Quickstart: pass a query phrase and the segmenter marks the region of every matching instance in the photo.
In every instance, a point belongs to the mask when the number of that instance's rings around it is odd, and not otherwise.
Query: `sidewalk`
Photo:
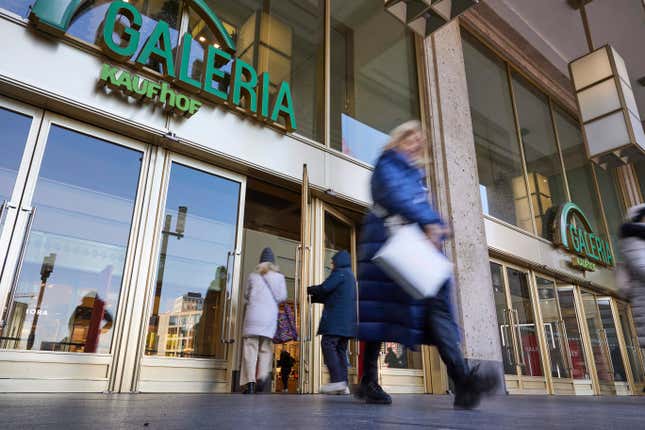
[[[363,405],[349,397],[337,397],[282,395],[260,395],[252,396],[230,395],[170,394],[103,395],[97,394],[0,394],[0,428],[13,429],[177,429],[250,429],[264,430],[275,429],[338,430],[361,429],[558,429],[609,429],[632,430],[645,428],[645,397],[587,397],[503,396],[487,399],[478,411],[454,411],[449,396],[434,396],[404,395],[394,396],[394,404],[390,406]]]

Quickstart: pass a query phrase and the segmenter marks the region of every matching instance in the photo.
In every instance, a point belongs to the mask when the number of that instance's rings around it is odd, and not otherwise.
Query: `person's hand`
[[[308,295],[312,295],[313,293],[312,289],[314,288],[312,287],[307,287],[307,293]]]
[[[449,227],[437,223],[435,224],[430,224],[425,227],[425,231],[426,235],[430,241],[434,244],[437,249],[441,249],[442,244],[443,240],[446,236],[450,235],[450,231]]]

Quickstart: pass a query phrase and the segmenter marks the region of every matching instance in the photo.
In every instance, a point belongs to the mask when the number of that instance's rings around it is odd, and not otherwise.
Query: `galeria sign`
[[[572,260],[572,266],[579,269],[589,271],[595,270],[597,264],[607,267],[613,267],[615,264],[610,245],[607,241],[595,233],[584,213],[578,206],[571,202],[560,206],[554,225],[554,242],[563,248],[578,256]]]
[[[203,0],[186,0],[211,30],[218,40],[220,48],[209,44],[203,53],[203,72],[199,80],[192,77],[189,72],[192,47],[195,41],[188,32],[181,37],[177,63],[172,49],[170,25],[161,19],[139,49],[142,38],[140,31],[144,18],[134,5],[122,1],[113,1],[107,10],[99,38],[101,47],[106,54],[118,62],[132,62],[135,66],[144,67],[152,58],[161,64],[166,82],[159,83],[107,64],[103,64],[100,76],[100,82],[138,99],[159,103],[172,112],[190,116],[198,111],[203,103],[168,85],[172,84],[190,93],[199,95],[205,99],[244,111],[263,121],[275,123],[291,131],[297,129],[290,84],[284,81],[279,84],[275,96],[270,93],[270,74],[266,72],[259,75],[251,65],[234,56],[236,51],[234,42],[219,19]],[[72,16],[82,5],[83,1],[73,0],[65,1],[37,0],[29,17],[34,23],[51,31],[64,33],[70,25]],[[231,67],[230,76],[222,67],[230,63]],[[115,33],[120,33],[120,41],[114,41]]]

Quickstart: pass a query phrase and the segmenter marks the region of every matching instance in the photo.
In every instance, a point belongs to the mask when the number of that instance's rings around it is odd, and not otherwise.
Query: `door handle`
[[[228,284],[229,286],[230,268],[230,259],[232,252],[228,251],[227,253],[225,275],[226,279],[224,287],[224,296],[222,314],[221,326],[220,341],[224,344],[228,343],[228,337],[227,339],[228,329],[227,331],[228,323],[228,313],[229,293]]]
[[[561,342],[564,347],[564,352],[567,356],[566,361],[570,373],[570,377],[572,377],[573,370],[573,366],[571,353],[568,338],[566,331],[566,326],[564,321],[565,320],[561,319],[557,322],[560,326],[561,334]]]
[[[13,306],[13,299],[17,285],[21,275],[28,242],[36,213],[36,207],[22,210],[29,213],[26,228],[20,250],[15,273],[12,280],[11,287],[5,307],[3,311],[3,316],[1,321],[0,319],[0,328],[3,328],[8,317],[10,308]],[[7,204],[6,207],[15,209],[15,206]]]
[[[514,317],[515,322],[514,327],[516,335],[516,344],[515,346],[518,353],[519,363],[520,366],[526,366],[525,354],[523,349],[522,344],[521,330],[519,320],[519,312],[515,309],[509,310]]]
[[[609,365],[609,367],[611,374],[613,380],[615,376],[615,371],[612,358],[611,356],[611,352],[610,347],[608,342],[608,338],[606,334],[606,330],[604,328],[599,331],[603,342],[607,357],[607,361]]]
[[[242,254],[239,250],[234,252],[232,252],[233,262],[231,269],[230,280],[228,288],[228,299],[229,303],[228,312],[227,343],[231,344],[235,343],[235,339],[233,335],[233,324],[232,307],[233,285],[233,278],[234,272],[236,265],[237,257]]]
[[[295,258],[295,263],[294,286],[294,311],[296,316],[296,320],[300,319],[301,322],[302,319],[298,312],[299,308],[300,283],[300,253],[302,249],[302,245],[298,244],[296,247]],[[302,340],[302,332],[300,337]]]

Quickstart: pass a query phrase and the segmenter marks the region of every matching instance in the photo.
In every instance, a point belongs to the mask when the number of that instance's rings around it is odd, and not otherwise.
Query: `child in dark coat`
[[[348,394],[348,371],[347,348],[349,340],[357,335],[357,294],[356,281],[351,268],[351,257],[347,251],[340,251],[332,258],[333,266],[333,271],[323,284],[307,288],[309,293],[312,297],[312,301],[325,304],[319,327],[318,334],[322,336],[322,351],[330,376],[330,383],[322,386],[320,392],[324,394]]]

